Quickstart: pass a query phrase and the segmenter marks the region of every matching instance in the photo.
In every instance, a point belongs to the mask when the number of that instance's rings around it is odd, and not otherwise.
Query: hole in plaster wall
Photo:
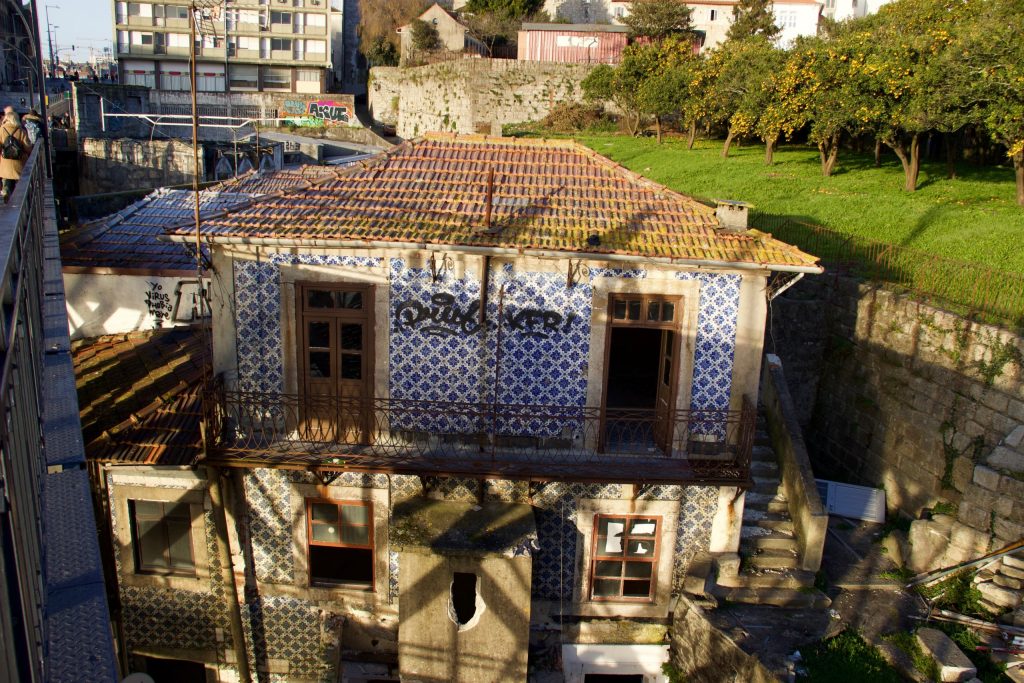
[[[455,572],[451,583],[449,605],[449,616],[459,627],[460,632],[470,629],[476,625],[485,609],[485,605],[478,591],[478,580],[476,575],[472,573]]]

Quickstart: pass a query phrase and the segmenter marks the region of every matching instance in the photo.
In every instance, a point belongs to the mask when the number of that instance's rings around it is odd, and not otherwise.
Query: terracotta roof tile
[[[713,209],[632,172],[574,142],[559,140],[520,140],[469,135],[431,134],[368,160],[309,181],[309,186],[282,190],[203,222],[203,232],[210,241],[228,238],[255,239],[395,242],[558,251],[668,258],[684,261],[714,261],[772,266],[816,267],[816,258],[754,229],[737,234],[721,231]],[[185,237],[191,232],[183,229],[171,233]],[[491,193],[489,226],[487,199]]]
[[[103,336],[75,342],[72,349],[87,457],[95,460],[142,464],[191,465],[201,456],[200,421],[201,416],[202,346],[199,334],[193,327]]]

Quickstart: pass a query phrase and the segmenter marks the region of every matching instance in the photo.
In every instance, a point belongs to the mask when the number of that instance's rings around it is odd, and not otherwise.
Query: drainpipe
[[[227,604],[230,620],[230,625],[233,648],[236,660],[240,683],[251,683],[248,654],[246,650],[239,598],[228,542],[228,528],[221,485],[221,470],[213,466],[207,466],[208,485],[214,516],[216,531],[219,564],[221,568],[221,579],[227,590]]]

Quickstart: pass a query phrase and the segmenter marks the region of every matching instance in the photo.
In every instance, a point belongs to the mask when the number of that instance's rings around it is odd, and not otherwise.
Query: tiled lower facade
[[[262,468],[235,472],[243,479],[255,572],[259,585],[258,596],[250,593],[243,625],[254,680],[265,682],[280,680],[336,680],[335,665],[348,608],[344,604],[306,599],[294,585],[293,534],[306,532],[292,517],[294,484],[317,484],[317,479],[310,473]],[[208,593],[154,588],[122,587],[120,592],[129,651],[145,652],[153,649],[209,652],[207,658],[231,669],[230,625],[219,571],[212,515],[207,511],[206,528],[212,567]],[[577,574],[577,539],[581,534],[577,517],[581,499],[620,501],[626,492],[621,485],[552,482],[544,484],[500,480],[487,482],[485,497],[490,500],[533,505],[538,546],[533,552],[532,599],[556,602],[571,610],[573,590],[581,579]],[[694,486],[652,486],[639,491],[639,500],[679,501],[679,521],[675,547],[663,552],[673,552],[673,593],[678,592],[692,554],[707,549],[718,498],[717,488]],[[333,484],[386,490],[393,505],[424,492],[419,477],[400,475],[373,475],[345,473]],[[476,503],[479,485],[474,480],[443,478],[432,481],[428,496],[444,500]],[[385,608],[398,613],[398,555],[388,549],[377,549],[388,554],[388,582],[380,584]],[[132,568],[118,567],[120,574]]]

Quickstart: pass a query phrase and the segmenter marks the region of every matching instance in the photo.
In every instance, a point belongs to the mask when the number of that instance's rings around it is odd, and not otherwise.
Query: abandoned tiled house
[[[211,371],[204,371],[202,335],[188,328],[103,337],[78,344],[76,356],[92,469],[107,529],[119,637],[131,670],[147,670],[158,680],[381,681],[523,681],[546,670],[573,682],[608,673],[656,682],[667,655],[663,626],[692,557],[699,552],[734,552],[739,544],[744,490],[751,484],[750,461],[770,276],[820,272],[815,259],[767,235],[720,221],[714,210],[642,178],[573,142],[430,135],[352,167],[304,181],[204,220],[201,233],[211,255]],[[171,229],[172,241],[194,241],[193,228]],[[105,427],[88,417],[115,408]]]

